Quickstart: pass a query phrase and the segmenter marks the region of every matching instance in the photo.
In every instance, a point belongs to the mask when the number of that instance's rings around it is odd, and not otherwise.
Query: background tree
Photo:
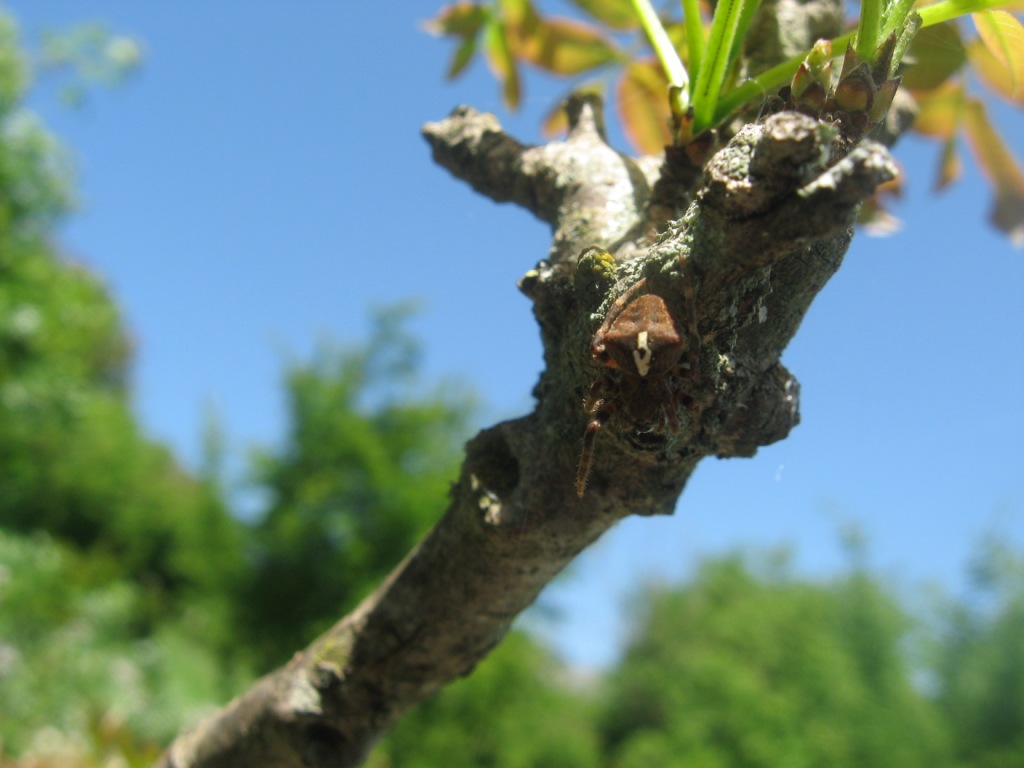
[[[573,679],[571,672],[522,632],[513,632],[480,666],[470,678],[462,679],[408,715],[372,754],[368,764],[374,767],[428,768],[439,765],[458,766],[493,766],[497,768],[580,768],[603,765],[587,682]]]
[[[601,725],[610,762],[622,766],[846,766],[952,765],[944,724],[913,686],[905,654],[907,615],[873,577],[858,571],[823,586],[793,579],[779,554],[755,563],[736,557],[705,563],[688,586],[650,590],[641,599],[642,610],[624,659],[611,676]]]
[[[937,643],[935,669],[939,691],[938,703],[949,727],[956,756],[964,765],[996,767],[1019,765],[1024,758],[1024,652],[1021,641],[1024,630],[1024,564],[1019,556],[992,537],[979,549],[974,572],[977,592],[971,602],[949,602],[940,623],[941,640]]]
[[[49,240],[49,230],[68,209],[70,197],[66,159],[55,141],[20,102],[26,79],[10,19],[0,16],[0,125],[4,138],[0,166],[0,404],[0,525],[9,530],[25,532],[44,530],[81,549],[107,556],[110,569],[139,580],[151,593],[149,604],[156,616],[187,594],[191,602],[212,594],[222,599],[224,588],[237,574],[241,553],[236,522],[210,489],[186,476],[165,448],[144,438],[130,409],[126,370],[130,347],[117,311],[99,280],[82,268],[65,262]]]
[[[344,351],[324,343],[311,363],[294,365],[287,376],[290,430],[281,449],[255,455],[254,480],[267,505],[251,531],[250,571],[239,601],[243,635],[259,651],[260,665],[267,669],[287,659],[296,647],[316,636],[366,594],[413,545],[443,510],[443,500],[456,469],[459,441],[466,434],[472,399],[457,386],[426,388],[417,375],[419,346],[401,327],[409,308],[398,307],[378,312],[372,334],[365,344]]]

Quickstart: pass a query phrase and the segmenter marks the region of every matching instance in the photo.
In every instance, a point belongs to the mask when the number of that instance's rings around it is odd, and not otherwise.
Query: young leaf
[[[744,12],[744,5],[750,3],[757,4],[758,0],[720,0],[715,9],[704,58],[693,89],[694,131],[696,133],[713,126],[716,109],[729,68],[732,63],[731,55],[734,50],[734,43],[742,19],[749,18]]]
[[[453,55],[446,74],[446,78],[450,80],[456,79],[466,68],[472,60],[477,50],[478,37],[475,35],[465,37],[456,49]]]
[[[943,24],[920,30],[911,42],[907,54],[908,66],[903,74],[902,83],[904,87],[912,91],[929,90],[936,88],[946,81],[951,75],[960,70],[966,60],[966,54],[958,28],[952,24]]]
[[[703,57],[706,37],[699,0],[682,0],[682,4],[684,17],[683,22],[685,30],[685,44],[690,72],[695,76],[700,70]],[[677,49],[681,48],[677,44]]]
[[[949,82],[919,98],[919,111],[912,128],[915,132],[925,136],[947,140],[954,138],[959,131],[966,103],[965,94],[961,84]]]
[[[502,84],[503,101],[510,110],[518,108],[521,98],[521,91],[518,71],[509,41],[505,24],[498,18],[490,17],[485,25],[483,39],[485,55],[490,68],[495,76]]]
[[[614,46],[594,29],[581,23],[563,19],[548,20],[534,14],[522,24],[511,27],[513,51],[518,57],[545,70],[558,75],[573,75],[589,70],[616,59],[618,55]]]
[[[461,39],[454,53],[445,77],[450,80],[458,77],[472,60],[477,50],[479,33],[489,14],[488,8],[469,3],[459,3],[445,8],[435,17],[424,22],[423,27],[427,32],[436,36],[449,36]]]
[[[980,39],[976,39],[967,44],[967,56],[975,72],[987,87],[1004,98],[1018,105],[1024,105],[1024,88],[1019,80],[1015,82],[1011,71],[1000,63]]]
[[[464,2],[450,5],[442,9],[436,18],[430,19],[423,23],[423,29],[436,36],[455,36],[464,37],[477,34],[481,26],[489,15],[488,8],[473,3]]]
[[[631,0],[571,0],[575,5],[598,21],[603,23],[614,29],[624,30],[638,28],[639,20],[633,8]]]
[[[943,143],[935,185],[936,191],[940,191],[952,185],[962,174],[962,163],[957,145],[956,136],[952,136]]]
[[[964,117],[965,133],[979,166],[992,182],[996,197],[990,219],[997,228],[1008,234],[1012,242],[1017,245],[1024,244],[1024,176],[1017,161],[988,119],[983,102],[973,98],[967,102]]]
[[[652,63],[634,62],[625,68],[619,80],[617,90],[617,105],[620,118],[633,146],[646,154],[654,154],[662,151],[665,146],[671,142],[669,127],[671,118],[668,102],[665,97],[668,87],[663,71]]]
[[[1012,94],[1017,95],[1024,86],[1024,25],[1009,13],[995,10],[972,14],[972,18],[982,41],[993,56],[1008,71]]]
[[[566,93],[562,98],[557,99],[553,106],[549,109],[542,120],[541,129],[542,135],[549,139],[559,135],[564,135],[568,129],[568,118],[565,108],[565,102],[572,92],[576,94],[587,92],[596,94],[604,100],[605,90],[605,84],[602,79],[574,85],[570,93]]]

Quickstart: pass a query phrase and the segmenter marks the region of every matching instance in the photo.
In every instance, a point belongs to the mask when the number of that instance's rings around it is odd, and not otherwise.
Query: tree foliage
[[[494,768],[585,768],[601,764],[598,737],[592,712],[593,706],[585,683],[575,682],[569,670],[527,635],[513,631],[470,677],[449,687],[405,718],[369,759],[370,768],[432,768],[436,766],[490,766]]]
[[[776,557],[755,566],[735,556],[703,564],[690,585],[650,590],[640,601],[641,612],[623,661],[610,677],[610,691],[602,723],[611,761],[622,766],[682,766],[754,768],[761,766],[934,766],[946,757],[942,724],[912,684],[903,648],[908,617],[877,580],[856,572],[827,585],[794,579]]]
[[[106,565],[42,534],[26,536],[0,530],[0,713],[0,765],[5,754],[32,756],[65,765],[86,757],[114,757],[142,765],[154,758],[156,747],[249,679],[243,669],[222,654],[209,615],[198,606],[180,617],[165,617],[154,625],[149,593],[136,582],[112,575]]]
[[[608,93],[628,138],[637,150],[655,155],[678,138],[672,134],[680,116],[673,113],[673,89],[692,90],[699,123],[702,96],[714,96],[705,106],[715,114],[694,130],[723,126],[739,110],[755,106],[782,87],[800,89],[800,71],[816,54],[792,45],[782,52],[760,50],[768,30],[774,28],[781,3],[773,1],[720,4],[704,4],[691,0],[661,5],[653,19],[683,74],[674,76],[648,26],[639,10],[648,6],[646,0],[575,0],[576,17],[546,12],[546,4],[527,0],[499,0],[495,2],[458,2],[445,6],[426,26],[429,31],[457,42],[446,76],[459,77],[480,53],[500,85],[506,106],[516,110],[523,100],[525,67],[572,80],[572,88],[584,86]],[[910,129],[943,143],[937,158],[937,184],[942,189],[961,175],[961,147],[966,144],[994,191],[991,223],[1017,242],[1024,242],[1024,171],[984,103],[992,97],[1018,108],[1024,105],[1024,29],[1017,6],[999,11],[991,8],[1001,2],[939,3],[921,14],[923,27],[914,37],[901,75],[904,91],[916,101],[922,117]],[[840,3],[819,3],[813,33],[839,55],[850,45],[864,61],[872,62],[886,35],[899,31],[893,22],[912,5],[906,2],[860,3],[861,23],[857,33],[839,34],[842,10]],[[730,9],[735,15],[732,43],[726,42],[716,79],[708,86],[711,56]],[[566,127],[560,105],[554,105],[544,123],[549,134]],[[973,10],[970,19],[954,19]],[[780,52],[787,61],[777,65]],[[880,212],[878,200],[871,207]]]
[[[356,348],[342,349],[324,343],[311,363],[294,365],[287,375],[288,432],[281,447],[254,456],[254,479],[267,505],[251,531],[250,572],[240,601],[243,623],[264,664],[279,663],[360,600],[398,562],[439,515],[456,468],[460,443],[466,433],[471,401],[454,386],[425,388],[417,375],[418,344],[402,327],[409,308],[398,307],[378,312],[370,339]]]
[[[962,764],[990,768],[1007,768],[1024,763],[1024,589],[1024,557],[990,537],[976,556],[974,574],[977,593],[971,602],[949,602],[944,608],[940,622],[940,634],[935,651],[935,668],[939,707],[950,726],[956,755]]]
[[[162,604],[187,594],[222,592],[240,564],[238,528],[221,501],[209,488],[187,476],[167,450],[144,436],[131,411],[127,380],[130,346],[117,310],[100,280],[83,268],[66,262],[50,240],[50,228],[68,209],[71,197],[68,165],[62,149],[20,101],[26,78],[9,18],[0,16],[0,301],[0,515],[0,526],[17,531],[45,530],[62,540],[106,558],[112,570],[138,579],[153,592],[151,605],[158,614]]]

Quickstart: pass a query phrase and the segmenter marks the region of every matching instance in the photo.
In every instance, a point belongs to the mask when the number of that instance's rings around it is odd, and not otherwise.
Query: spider
[[[686,340],[682,335],[664,299],[655,293],[640,293],[648,281],[643,277],[612,304],[604,321],[591,340],[592,359],[605,369],[593,384],[584,402],[584,409],[589,418],[584,435],[576,482],[577,496],[583,497],[588,482],[597,434],[617,412],[623,414],[638,434],[679,430],[678,406],[687,399],[681,379],[697,376],[699,340],[692,290],[687,279],[686,297],[690,312]],[[688,371],[683,368],[684,356],[688,365]]]

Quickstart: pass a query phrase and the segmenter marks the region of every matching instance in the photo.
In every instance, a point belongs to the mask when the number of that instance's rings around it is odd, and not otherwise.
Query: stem
[[[856,41],[856,51],[861,61],[873,62],[876,54],[880,38],[882,10],[882,0],[861,0],[861,15],[859,20]]]
[[[689,107],[689,77],[686,69],[652,6],[648,0],[632,0],[636,12],[666,75],[670,86],[670,104],[674,116],[680,119]],[[671,94],[676,94],[675,100]]]
[[[699,0],[681,0],[688,50],[688,57],[690,69],[696,77],[700,73],[705,47],[705,36],[700,11]]]
[[[902,28],[910,12],[912,11],[914,0],[894,0],[886,6],[883,15],[883,26],[878,40],[884,40],[898,29]]]
[[[714,14],[707,49],[707,55],[698,74],[694,92],[694,133],[699,133],[715,124],[713,118],[717,113],[716,109],[725,79],[727,69],[731,61],[730,57],[745,0],[720,0]]]

